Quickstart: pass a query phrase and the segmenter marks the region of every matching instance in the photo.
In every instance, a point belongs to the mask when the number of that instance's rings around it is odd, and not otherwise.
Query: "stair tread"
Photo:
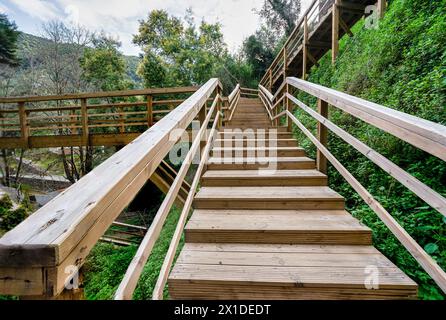
[[[234,187],[202,187],[195,197],[196,200],[217,199],[229,199],[238,200],[242,199],[251,200],[255,199],[273,201],[295,200],[306,201],[323,200],[327,199],[343,201],[343,197],[329,187],[319,186],[306,187],[304,186],[300,187],[288,186],[284,187],[278,186],[269,187],[265,186],[253,187]]]
[[[347,231],[358,232],[370,232],[370,229],[362,225],[358,220],[354,218],[345,210],[198,210],[197,208],[194,212],[185,229],[190,232],[203,230],[222,231],[233,231],[282,232],[305,232],[318,231],[343,232]]]
[[[210,251],[189,250],[186,245],[179,257],[176,265],[170,275],[169,281],[177,281],[184,280],[223,284],[283,286],[292,287],[322,287],[326,288],[335,287],[364,288],[367,275],[364,270],[369,266],[373,265],[379,267],[379,283],[380,289],[416,289],[416,284],[380,253],[337,253],[333,252],[328,255],[323,249],[319,252],[313,248],[312,253],[284,252]]]
[[[314,161],[313,159],[306,157],[222,157],[209,157],[209,163],[263,163],[286,162],[305,162]]]
[[[208,178],[219,179],[235,178],[240,179],[254,179],[281,178],[285,179],[292,178],[322,178],[326,177],[326,175],[316,170],[271,170],[270,173],[267,169],[260,174],[258,170],[210,170],[206,172],[203,176],[204,179]]]

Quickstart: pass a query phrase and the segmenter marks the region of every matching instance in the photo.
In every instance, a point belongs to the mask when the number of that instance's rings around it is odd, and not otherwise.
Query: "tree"
[[[17,27],[14,22],[10,22],[5,14],[0,14],[0,64],[10,65],[14,66],[18,64],[18,59],[16,55],[17,46],[17,42],[19,34]]]
[[[291,34],[295,27],[301,11],[301,0],[265,0],[261,10],[259,11],[259,15],[264,19],[268,27],[276,32],[281,36],[285,35],[287,37]]]
[[[142,47],[144,54],[139,70],[139,74],[144,80],[146,87],[165,86],[174,86],[197,85],[201,84],[217,74],[221,69],[227,50],[219,24],[209,24],[202,20],[198,29],[192,17],[192,13],[189,9],[184,21],[176,17],[170,16],[164,10],[155,10],[150,12],[148,19],[140,22],[139,32],[134,38],[134,43]]]
[[[126,64],[122,54],[118,50],[121,45],[119,41],[106,36],[105,34],[102,34],[98,37],[96,37],[92,40],[93,46],[92,48],[86,48],[83,55],[80,59],[80,63],[82,70],[82,78],[96,88],[103,91],[123,90],[129,88],[131,84],[126,75]]]

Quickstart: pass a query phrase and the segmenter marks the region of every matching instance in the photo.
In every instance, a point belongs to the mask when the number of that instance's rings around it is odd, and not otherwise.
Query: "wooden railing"
[[[302,15],[297,23],[295,28],[292,32],[259,83],[271,91],[275,83],[282,83],[289,74],[288,69],[295,73],[302,71],[297,76],[301,77],[305,79],[311,65],[317,65],[319,60],[327,51],[331,49],[332,60],[334,64],[339,52],[339,37],[346,33],[352,36],[350,28],[360,17],[365,15],[367,5],[372,5],[376,4],[376,10],[379,16],[382,17],[386,6],[386,0],[351,0],[347,1],[341,0],[313,0],[307,9]],[[347,23],[342,17],[349,18],[351,14],[357,16]],[[299,67],[296,69],[296,60]],[[331,22],[329,18],[331,15]]]
[[[110,138],[100,136],[104,134],[129,135],[130,141],[136,137],[133,133],[142,133],[160,120],[179,105],[192,93],[196,91],[198,87],[180,87],[176,88],[164,88],[93,93],[9,98],[0,98],[0,148],[27,148],[61,146],[101,145],[110,143]],[[112,146],[116,143],[111,141]]]
[[[271,94],[268,90],[260,86],[261,98],[273,124],[278,125],[279,118],[284,118],[289,126],[296,125],[317,148],[317,167],[322,172],[327,173],[327,161],[329,161],[375,213],[409,252],[413,256],[444,292],[446,292],[446,274],[439,266],[425,251],[401,226],[389,213],[345,167],[339,162],[327,148],[328,129],[345,141],[391,176],[409,189],[433,208],[446,217],[446,199],[441,195],[347,132],[339,127],[328,119],[328,109],[330,105],[355,117],[445,161],[446,161],[446,127],[442,125],[413,116],[331,89],[293,77],[286,79],[275,95]],[[318,134],[316,138],[292,113],[294,106],[299,107],[318,122]],[[291,92],[297,89],[317,98],[317,112],[297,99]]]
[[[173,203],[176,199],[192,160],[199,149],[202,153],[200,164],[184,206],[182,214],[158,282],[154,297],[159,298],[179,240],[186,219],[190,210],[191,203],[216,129],[221,126],[222,99],[221,95],[222,89],[218,79],[211,79],[191,96],[140,136],[100,165],[87,175],[36,212],[15,228],[0,239],[0,293],[23,296],[55,296],[61,293],[73,276],[69,272],[73,267],[80,268],[92,248],[141,189],[185,131],[198,116],[201,127],[183,164],[144,239],[116,295],[116,299],[130,299],[145,261],[150,253]],[[208,125],[213,118],[212,134],[207,133]],[[207,113],[210,98],[213,103]]]
[[[258,90],[257,89],[253,89],[240,87],[239,83],[228,97],[227,102],[227,106],[225,109],[224,120],[222,120],[226,123],[230,122],[232,119],[235,111],[238,105],[239,101],[241,97],[250,98],[255,98],[259,96]]]

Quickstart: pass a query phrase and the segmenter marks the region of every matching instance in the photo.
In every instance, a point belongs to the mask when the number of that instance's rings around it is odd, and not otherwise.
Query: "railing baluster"
[[[82,130],[82,137],[83,145],[87,145],[88,144],[89,136],[88,119],[87,100],[88,99],[82,98],[81,101],[81,110]]]
[[[338,55],[339,49],[339,20],[340,16],[339,7],[339,0],[335,0],[335,3],[333,4],[332,11],[332,63],[334,64],[336,61]]]
[[[25,102],[20,102],[18,103],[19,111],[19,116],[21,132],[21,136],[24,149],[29,147],[29,127],[27,121],[27,116],[25,108]]]
[[[328,130],[322,123],[318,122],[318,141],[325,147],[327,147],[328,143]],[[327,159],[322,152],[318,149],[317,154],[317,169],[321,172],[325,174],[327,174]],[[328,103],[320,99],[318,99],[318,113],[322,116],[326,118],[328,118]]]
[[[302,79],[306,80],[305,79],[307,74],[307,62],[308,38],[308,20],[306,15],[304,18],[304,35],[302,47],[303,47],[303,52],[302,57],[303,55],[302,74]]]
[[[146,98],[147,102],[147,119],[149,129],[152,125],[153,127],[153,97],[152,95],[148,95]]]

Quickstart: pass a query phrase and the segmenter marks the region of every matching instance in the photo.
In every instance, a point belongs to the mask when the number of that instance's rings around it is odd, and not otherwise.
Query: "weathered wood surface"
[[[0,239],[0,270],[13,267],[21,267],[34,268],[42,277],[42,285],[47,294],[54,295],[62,291],[66,280],[65,268],[72,265],[81,266],[90,250],[125,207],[126,207],[149,178],[175,143],[179,137],[170,135],[176,129],[186,129],[195,118],[203,105],[220,84],[218,79],[211,79],[188,99],[150,129],[111,157],[82,179],[32,215],[18,226]],[[7,289],[14,278],[5,278],[0,284],[0,293]]]

